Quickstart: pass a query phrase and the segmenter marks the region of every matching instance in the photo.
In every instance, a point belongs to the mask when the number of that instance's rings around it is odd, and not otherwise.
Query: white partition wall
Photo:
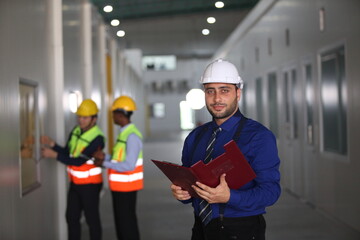
[[[21,168],[21,157],[25,162],[26,158],[20,155],[20,149],[23,145],[20,139],[20,121],[25,120],[20,118],[19,98],[20,94],[19,88],[20,78],[37,86],[37,105],[35,129],[40,134],[47,133],[62,138],[63,123],[62,119],[62,51],[61,26],[61,1],[53,0],[46,3],[40,0],[30,1],[14,1],[0,1],[0,14],[1,18],[0,25],[1,38],[0,43],[0,110],[1,114],[0,121],[0,147],[2,153],[0,157],[0,197],[1,201],[0,212],[0,239],[26,239],[30,237],[34,239],[59,239],[61,227],[59,212],[63,205],[59,203],[58,192],[63,188],[63,184],[58,184],[60,169],[55,161],[35,158],[37,162],[40,186],[22,195],[22,182],[28,169]],[[32,151],[39,151],[33,144]],[[48,97],[51,93],[55,93],[49,101]],[[59,92],[55,92],[55,86]],[[32,135],[36,141],[36,135]],[[53,108],[59,104],[58,108]],[[19,18],[13,16],[22,16]]]

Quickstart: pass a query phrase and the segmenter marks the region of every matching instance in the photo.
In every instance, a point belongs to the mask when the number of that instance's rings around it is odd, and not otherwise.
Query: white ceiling
[[[120,26],[116,27],[110,27],[110,31],[115,35],[117,30],[121,29],[125,30],[126,34],[124,38],[119,38],[120,46],[126,48],[138,48],[142,50],[144,55],[160,55],[175,54],[179,58],[210,58],[238,25],[242,21],[249,11],[238,9],[236,10],[231,10],[207,13],[196,13],[170,16],[146,18],[134,19],[126,19],[121,22]],[[216,23],[212,24],[208,24],[206,20],[210,16],[216,17]],[[209,36],[204,36],[200,33],[203,28],[208,28],[210,32]]]

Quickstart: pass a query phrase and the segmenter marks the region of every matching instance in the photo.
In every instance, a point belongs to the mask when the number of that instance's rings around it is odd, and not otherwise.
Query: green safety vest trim
[[[96,124],[95,126],[83,133],[81,133],[81,129],[79,126],[75,127],[71,134],[71,137],[68,143],[68,146],[70,151],[70,155],[74,157],[79,157],[81,153],[96,137],[101,136],[105,137],[103,133],[100,129]]]
[[[121,162],[125,161],[126,157],[126,146],[127,140],[129,135],[134,133],[135,134],[141,139],[142,139],[142,135],[135,125],[133,124],[131,124],[127,126],[124,131],[123,131],[118,135],[117,142],[114,147],[113,150],[113,152],[112,159]],[[143,154],[142,149],[139,154],[138,159],[143,157]]]

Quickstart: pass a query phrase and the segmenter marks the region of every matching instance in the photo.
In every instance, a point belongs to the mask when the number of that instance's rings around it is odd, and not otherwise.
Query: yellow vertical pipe
[[[107,110],[108,118],[108,125],[107,123],[108,129],[107,127],[108,133],[108,152],[111,153],[114,145],[113,123],[112,117],[111,106],[111,105],[113,101],[113,95],[112,76],[112,60],[110,56],[110,55],[107,54],[106,57],[106,71],[107,93],[108,103],[110,103],[110,107],[109,105]]]

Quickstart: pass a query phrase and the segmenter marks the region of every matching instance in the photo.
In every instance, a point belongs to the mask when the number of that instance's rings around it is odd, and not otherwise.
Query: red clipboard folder
[[[191,186],[197,181],[211,187],[216,187],[220,182],[220,176],[224,173],[226,173],[226,181],[230,189],[237,189],[244,185],[256,177],[255,173],[240,150],[235,142],[232,140],[224,145],[225,152],[205,165],[202,161],[197,162],[189,168],[172,163],[156,160],[152,160],[157,167],[169,178],[172,183],[181,187],[185,190],[189,192],[192,197],[199,197]]]

